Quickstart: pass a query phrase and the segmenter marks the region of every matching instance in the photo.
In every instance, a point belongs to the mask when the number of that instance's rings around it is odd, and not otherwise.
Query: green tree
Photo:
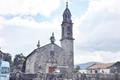
[[[79,72],[80,68],[80,67],[81,66],[77,65],[74,70],[75,73]]]
[[[22,52],[21,54],[17,54],[14,59],[13,65],[17,67],[19,65],[23,65],[23,63],[25,60],[25,56],[23,56]]]

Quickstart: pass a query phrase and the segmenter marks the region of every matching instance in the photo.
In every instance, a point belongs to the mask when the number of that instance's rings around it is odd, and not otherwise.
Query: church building
[[[32,74],[38,73],[39,72],[45,74],[47,74],[58,73],[56,72],[60,73],[69,78],[72,78],[72,76],[74,65],[74,46],[73,29],[73,24],[71,18],[71,13],[68,7],[68,3],[66,3],[66,8],[63,13],[63,20],[61,26],[62,31],[61,31],[62,33],[60,41],[61,42],[61,46],[58,46],[55,42],[54,32],[53,34],[52,32],[52,36],[50,38],[50,43],[43,46],[40,46],[40,42],[38,40],[37,48],[30,53],[26,58],[25,65],[25,73]]]

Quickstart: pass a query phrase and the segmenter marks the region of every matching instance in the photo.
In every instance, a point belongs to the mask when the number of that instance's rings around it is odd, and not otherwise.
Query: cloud
[[[86,51],[80,50],[82,51],[77,51],[81,54],[75,54],[75,64],[77,64],[89,62],[93,62],[94,61],[95,62],[108,63],[119,61],[120,61],[119,56],[120,58],[120,51],[117,52],[105,51],[100,50],[102,51]]]
[[[120,18],[120,10],[119,5],[120,1],[118,0],[91,0],[90,4],[89,5],[88,9],[84,15],[82,15],[79,21],[79,27],[80,35],[82,35],[78,37],[80,38],[79,41],[79,48],[81,49],[90,50],[94,50],[94,51],[98,50],[115,51],[119,51],[120,49],[120,35],[119,37],[120,31],[120,26],[119,28],[120,22],[119,24]]]
[[[50,17],[50,16],[60,5],[60,0],[33,0],[20,0],[22,1],[16,0],[10,0],[12,1],[6,0],[0,0],[0,33],[1,37],[0,42],[1,47],[5,47],[3,49],[4,51],[12,53],[13,56],[18,53],[24,52],[23,53],[26,55],[28,55],[32,49],[36,48],[37,40],[40,40],[41,42],[41,46],[42,46],[50,42],[49,40],[49,36],[50,38],[52,32],[55,32],[56,39],[56,43],[59,44],[60,37],[61,31],[60,32],[61,24],[61,17],[55,16],[50,20],[45,20],[39,21],[39,22],[34,19],[34,17],[40,14],[40,17],[44,16],[46,17]],[[13,17],[9,19],[5,17],[10,17],[8,16]],[[5,45],[2,44],[5,43]],[[30,46],[32,47],[27,47]],[[54,3],[56,4],[53,4]]]
[[[8,26],[13,26],[26,28],[39,29],[57,29],[59,28],[56,26],[60,26],[61,18],[62,17],[55,16],[53,19],[49,20],[44,20],[40,22],[36,21],[33,17],[30,16],[26,18],[23,18],[20,16],[13,17],[12,19],[6,19],[5,17],[1,16],[0,17],[0,23],[1,29],[3,25],[3,27]]]
[[[0,48],[3,46],[7,45],[6,44],[5,40],[1,37],[0,38]]]
[[[0,0],[0,15],[34,15],[32,16],[39,14],[43,15],[44,16],[50,16],[50,14],[56,10],[60,5],[60,0]]]
[[[75,45],[75,64],[83,63],[93,61],[100,62],[104,62],[108,63],[111,62],[120,61],[119,57],[120,55],[120,35],[119,37],[120,31],[120,26],[119,28],[120,22],[120,10],[119,5],[120,1],[118,0],[91,0],[88,7],[87,11],[80,17],[75,18],[74,23],[74,25],[76,29],[74,29]]]
[[[1,14],[0,18],[0,37],[1,35],[0,41],[0,45],[5,48],[3,49],[7,52],[11,52],[9,53],[15,54],[23,52],[27,56],[36,46],[37,41],[39,38],[41,42],[41,46],[45,45],[45,44],[50,42],[48,37],[50,37],[52,32],[55,32],[56,42],[58,45],[61,35],[61,26],[60,26],[62,18],[60,15],[58,18],[58,15],[53,17],[51,20],[45,20],[38,22],[34,20],[32,16],[39,14],[46,17],[50,16],[53,12],[57,10],[57,9],[60,5],[60,0],[33,0],[35,1],[29,0],[10,0],[12,1],[6,0],[0,0],[0,16]],[[120,10],[119,5],[120,1],[118,0],[91,0],[89,4],[88,10],[81,17],[75,16],[74,16],[73,20],[74,26],[73,24],[75,43],[75,64],[87,62],[91,61],[102,62],[112,62],[117,61],[119,60],[120,52],[120,35],[119,37],[120,31],[120,26],[119,28],[120,22],[119,24],[120,18]],[[8,15],[12,15],[16,16],[10,19],[7,19],[2,16],[6,16]],[[71,2],[72,4],[72,0],[71,0]],[[22,17],[24,16],[25,18]]]
[[[101,56],[101,54],[95,52],[83,51],[82,50],[81,51],[77,51],[77,53],[75,53],[74,60],[75,60],[75,64],[86,63],[86,62],[92,62],[92,61],[95,61],[95,62],[103,62],[103,57]],[[79,52],[79,54],[78,53]],[[76,52],[76,51],[75,52]]]
[[[3,26],[1,30],[0,29],[0,33],[1,37],[5,40],[3,41],[6,42],[6,45],[2,45],[0,46],[4,48],[1,49],[7,52],[10,52],[13,56],[18,53],[24,53],[25,56],[27,56],[30,52],[31,51],[36,48],[37,40],[40,40],[41,44],[42,47],[44,45],[50,43],[49,39],[52,34],[52,32],[55,32],[56,43],[59,44],[59,42],[61,34],[60,32],[61,28],[60,21],[61,23],[60,18],[62,17],[55,17],[49,21],[46,21],[36,22],[33,18],[29,19],[24,19],[18,16],[19,17],[15,17],[11,19],[5,19],[4,17],[0,17],[0,26]],[[0,43],[3,43],[1,40]]]

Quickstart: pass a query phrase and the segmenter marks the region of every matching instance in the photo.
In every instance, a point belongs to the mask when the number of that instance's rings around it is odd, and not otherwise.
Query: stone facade
[[[56,44],[55,45],[55,41],[54,34],[52,34],[52,36],[50,38],[51,43],[48,44],[44,46],[40,47],[40,44],[38,40],[37,49],[33,50],[26,58],[25,65],[24,64],[25,73],[31,74],[35,74],[40,72],[40,73],[44,74],[48,74],[55,73],[58,71],[59,73],[64,74],[64,76],[70,79],[72,78],[72,76],[74,65],[74,47],[73,30],[72,31],[73,24],[71,18],[71,14],[69,9],[68,8],[68,3],[66,4],[66,8],[63,14],[63,21],[61,25],[62,29],[62,37],[60,41],[61,41],[61,47]]]
[[[46,73],[47,61],[48,61],[50,56],[51,46],[54,45],[54,55],[57,62],[57,65],[60,66],[61,65],[62,66],[66,63],[64,59],[65,59],[65,53],[63,49],[57,45],[55,44],[50,44],[52,43],[48,44],[40,48],[35,49],[32,53],[35,53],[31,55],[27,58],[26,64],[26,68],[25,72],[28,73],[36,73],[40,70],[44,73]]]

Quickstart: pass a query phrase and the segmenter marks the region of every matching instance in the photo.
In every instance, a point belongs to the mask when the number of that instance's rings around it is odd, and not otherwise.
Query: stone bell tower
[[[61,41],[61,45],[64,50],[65,50],[66,54],[66,63],[68,67],[68,71],[69,69],[68,73],[72,73],[73,72],[74,64],[74,46],[73,48],[74,44],[73,31],[73,24],[71,18],[71,13],[68,7],[68,2],[66,2],[66,8],[63,13],[63,20],[61,25],[62,29],[62,37],[60,41]]]

